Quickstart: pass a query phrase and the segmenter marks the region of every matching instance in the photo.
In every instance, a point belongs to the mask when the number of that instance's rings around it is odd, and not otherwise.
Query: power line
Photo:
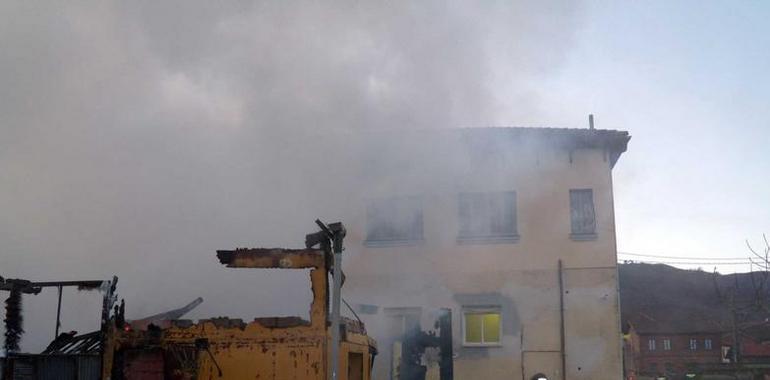
[[[618,252],[619,255],[630,256],[642,257],[659,258],[667,259],[684,260],[717,260],[738,261],[743,260],[748,262],[748,257],[723,258],[707,257],[696,257],[674,256],[667,256],[661,255],[645,254],[625,252]]]
[[[752,265],[752,262],[681,262],[659,261],[635,260],[624,260],[619,263],[626,263],[623,261],[627,261],[633,263],[657,264],[678,265]]]

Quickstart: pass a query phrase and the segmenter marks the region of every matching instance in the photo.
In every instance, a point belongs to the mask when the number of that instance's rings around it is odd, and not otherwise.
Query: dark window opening
[[[367,245],[386,245],[415,242],[423,240],[423,215],[420,197],[400,197],[373,201],[369,205],[367,211]]]
[[[364,372],[363,353],[358,353],[350,352],[348,355],[348,380],[364,380]]]
[[[571,189],[570,194],[571,238],[574,240],[593,240],[597,238],[596,229],[596,223],[595,212],[592,189]]]
[[[513,242],[518,241],[516,192],[512,191],[505,192],[479,193],[460,193],[458,200],[459,221],[460,227],[458,241],[463,242]]]

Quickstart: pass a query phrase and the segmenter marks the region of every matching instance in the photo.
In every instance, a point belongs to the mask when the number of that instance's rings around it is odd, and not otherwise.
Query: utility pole
[[[341,256],[343,248],[342,241],[346,233],[345,229],[341,223],[336,223],[329,226],[332,231],[333,261],[333,292],[332,315],[332,353],[331,357],[332,361],[332,380],[337,380],[339,373],[340,323],[341,293],[342,279],[341,260]]]
[[[60,286],[58,286],[58,298],[57,309],[56,322],[54,338],[55,339],[59,336],[59,332],[61,325],[61,314],[62,294],[63,288],[60,284]]]
[[[739,341],[739,337],[736,320],[735,292],[733,292],[730,297],[730,310],[732,330],[733,347],[732,350],[732,361],[736,366],[738,363],[738,351],[740,346]]]
[[[331,351],[328,366],[328,378],[331,380],[337,380],[339,376],[340,320],[341,298],[341,289],[344,276],[342,272],[341,265],[343,246],[343,241],[346,235],[346,230],[342,223],[338,222],[327,225],[319,220],[315,221],[321,230],[320,232],[312,234],[306,235],[306,247],[310,248],[315,245],[320,243],[322,249],[326,255],[332,254],[333,262],[332,274],[333,280],[331,306],[332,312],[330,324],[331,332]]]

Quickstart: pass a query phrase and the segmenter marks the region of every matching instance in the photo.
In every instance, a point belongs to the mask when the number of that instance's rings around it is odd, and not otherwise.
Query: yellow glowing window
[[[464,343],[470,345],[495,345],[500,344],[501,332],[501,320],[499,311],[469,311],[464,313]]]

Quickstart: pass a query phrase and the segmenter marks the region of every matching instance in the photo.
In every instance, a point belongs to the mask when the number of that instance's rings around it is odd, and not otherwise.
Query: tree
[[[751,264],[749,278],[751,282],[751,289],[741,289],[737,273],[733,275],[733,284],[720,286],[718,272],[714,271],[714,282],[718,299],[726,308],[729,314],[728,324],[732,335],[733,345],[730,351],[731,361],[735,363],[740,363],[740,342],[742,333],[740,326],[750,322],[760,313],[770,313],[770,295],[768,283],[770,276],[770,244],[765,234],[762,235],[764,245],[763,249],[755,249],[747,238],[746,245],[752,256],[748,258]]]

